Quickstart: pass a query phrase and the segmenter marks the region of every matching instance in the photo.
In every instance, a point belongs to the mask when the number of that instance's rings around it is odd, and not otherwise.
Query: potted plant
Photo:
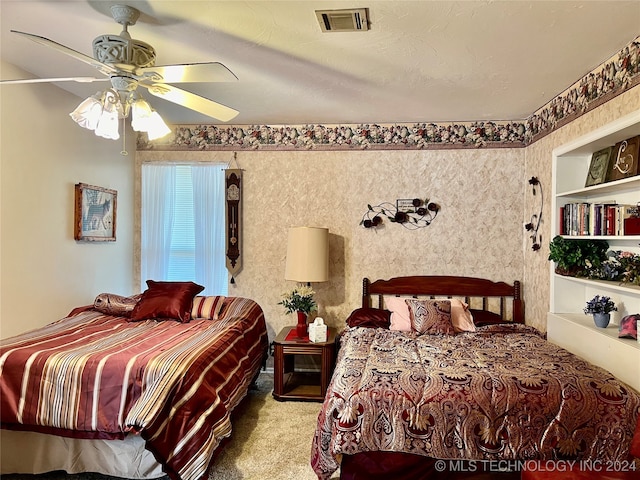
[[[597,327],[604,328],[608,326],[610,319],[610,312],[618,310],[615,304],[609,297],[605,296],[595,295],[591,300],[587,301],[584,310],[584,314],[592,314]]]
[[[284,306],[286,314],[297,312],[298,317],[298,321],[296,329],[299,338],[305,338],[307,331],[307,315],[313,311],[317,311],[317,304],[314,299],[315,291],[309,286],[299,285],[289,292],[283,293],[281,302],[277,303]]]
[[[549,247],[550,251],[548,259],[556,263],[555,270],[557,274],[572,276],[589,276],[590,269],[599,267],[601,263],[607,259],[608,242],[604,240],[578,239],[567,239],[558,235],[550,243]]]

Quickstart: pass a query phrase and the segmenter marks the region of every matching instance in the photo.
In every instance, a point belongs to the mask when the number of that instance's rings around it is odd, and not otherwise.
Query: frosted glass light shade
[[[166,124],[157,112],[143,99],[138,99],[132,103],[132,128],[136,131],[146,132],[150,141],[164,136],[171,132],[170,128]]]
[[[317,227],[294,227],[289,229],[285,273],[285,279],[300,282],[324,282],[329,280],[329,254],[328,229]]]
[[[149,127],[147,133],[149,140],[154,140],[165,136],[172,131],[171,130],[156,111],[153,111],[150,118],[149,123]]]
[[[98,136],[115,140],[119,139],[118,124],[122,108],[118,98],[107,90],[105,97],[103,110],[94,132]]]
[[[144,99],[138,98],[140,99],[135,100],[131,106],[131,122],[132,128],[136,131],[147,131],[148,126],[150,117],[152,112],[150,105]]]
[[[88,98],[81,102],[75,110],[69,114],[74,121],[80,126],[87,129],[95,130],[98,124],[99,119],[102,114],[103,106],[99,96],[100,92],[97,94]]]

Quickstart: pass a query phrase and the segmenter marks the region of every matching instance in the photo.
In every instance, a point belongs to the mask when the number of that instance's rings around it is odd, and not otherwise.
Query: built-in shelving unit
[[[597,281],[559,275],[554,272],[554,265],[552,261],[550,267],[551,285],[550,311],[548,315],[547,332],[549,340],[606,369],[640,391],[640,344],[634,340],[618,338],[618,327],[620,319],[627,314],[640,313],[640,287],[618,282]],[[640,134],[640,110],[589,133],[568,144],[555,149],[553,153],[552,212],[553,237],[559,230],[559,213],[560,207],[573,202],[602,203],[612,201],[622,204],[637,204],[640,200],[640,176],[633,177],[588,187],[584,187],[593,153],[618,142]],[[611,325],[604,329],[596,327],[591,317],[583,313],[584,304],[596,294],[610,296],[618,306],[618,312],[613,312]],[[611,249],[640,253],[640,235],[624,236],[568,236],[564,238],[587,238],[607,240]]]

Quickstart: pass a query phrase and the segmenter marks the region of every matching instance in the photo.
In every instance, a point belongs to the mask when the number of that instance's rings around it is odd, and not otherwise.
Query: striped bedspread
[[[251,381],[265,359],[268,343],[264,315],[258,304],[251,300],[238,297],[227,297],[220,320],[195,319],[185,324],[174,321],[156,321],[128,322],[126,318],[105,315],[91,309],[15,337],[0,341],[0,419],[2,428],[30,430],[80,438],[121,438],[129,432],[140,434],[166,472],[174,479],[197,480],[204,477],[213,454],[220,441],[231,434],[230,413],[246,394]]]

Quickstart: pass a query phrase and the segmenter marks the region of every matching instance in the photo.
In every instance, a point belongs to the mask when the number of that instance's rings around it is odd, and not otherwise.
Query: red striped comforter
[[[146,441],[147,446],[171,477],[186,480],[196,480],[205,476],[214,451],[222,439],[231,434],[230,413],[243,397],[266,355],[268,342],[263,312],[255,301],[238,297],[228,297],[219,320],[196,319],[185,324],[174,321],[159,321],[128,322],[126,318],[110,316],[91,310],[55,322],[40,329],[0,341],[0,419],[2,428],[30,430],[82,438],[121,438],[128,432],[139,433]]]

